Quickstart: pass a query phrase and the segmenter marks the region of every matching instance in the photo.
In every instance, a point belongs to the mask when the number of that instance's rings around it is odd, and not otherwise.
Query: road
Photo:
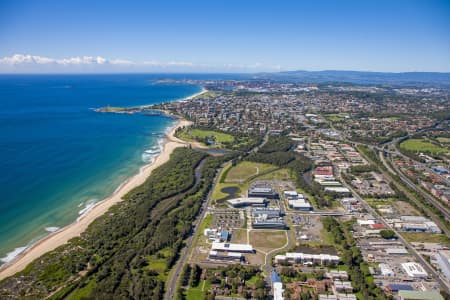
[[[450,283],[438,273],[406,239],[402,237],[402,235],[394,228],[388,224],[386,220],[380,215],[349,185],[341,178],[340,179],[341,181],[353,194],[363,205],[366,210],[371,214],[378,219],[383,223],[385,227],[393,231],[397,235],[399,239],[410,252],[421,264],[428,273],[433,275],[433,276],[447,292],[450,293]]]
[[[186,241],[186,245],[179,258],[172,273],[169,276],[168,280],[169,284],[166,295],[165,299],[173,299],[176,291],[176,286],[178,279],[180,275],[185,262],[190,251],[192,245],[193,239],[201,221],[202,221],[205,216],[210,199],[210,195],[208,194],[206,201],[204,201],[200,209],[200,214],[194,223],[193,234],[189,236]],[[204,165],[205,161],[204,158],[199,165],[195,170],[196,185],[201,178],[202,169]],[[212,189],[211,190],[209,193],[211,193]]]

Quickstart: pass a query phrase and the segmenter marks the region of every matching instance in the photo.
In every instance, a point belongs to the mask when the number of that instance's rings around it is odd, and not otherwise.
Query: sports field
[[[420,152],[427,152],[433,154],[449,153],[449,150],[438,146],[426,141],[422,139],[408,139],[400,144],[400,147],[405,150],[409,151]]]
[[[234,138],[232,135],[220,132],[210,130],[196,129],[186,129],[181,133],[181,137],[186,139],[189,140],[191,139],[196,140],[200,140],[200,141],[208,137],[214,137],[216,143],[219,143],[234,142]]]

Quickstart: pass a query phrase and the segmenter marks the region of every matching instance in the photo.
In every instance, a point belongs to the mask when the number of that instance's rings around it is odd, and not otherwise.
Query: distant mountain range
[[[376,72],[354,71],[338,71],[334,70],[318,71],[288,71],[276,73],[259,73],[254,75],[254,78],[269,79],[288,81],[311,82],[345,82],[357,84],[381,84],[404,85],[415,85],[419,84],[428,85],[443,85],[450,86],[450,73],[428,72],[410,72],[398,73]]]

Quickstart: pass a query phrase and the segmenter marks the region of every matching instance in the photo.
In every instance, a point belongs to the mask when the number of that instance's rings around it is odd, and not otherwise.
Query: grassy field
[[[225,182],[240,182],[246,180],[252,176],[263,173],[276,168],[274,165],[259,163],[252,162],[248,161],[243,161],[238,164],[229,170],[226,179],[225,177]]]
[[[231,238],[231,242],[234,243],[247,244],[247,230],[245,229],[233,229],[232,235]]]
[[[340,122],[346,119],[342,116],[335,114],[328,114],[324,116],[326,119],[332,122]]]
[[[292,181],[293,179],[293,177],[290,170],[288,169],[279,169],[264,175],[256,177],[255,179],[260,180],[273,180],[288,181]]]
[[[266,252],[275,249],[283,247],[286,243],[286,235],[285,231],[272,231],[252,230],[250,233],[250,244],[259,250]]]
[[[214,137],[216,143],[220,144],[228,142],[234,142],[234,138],[232,135],[224,133],[214,131],[210,130],[194,129],[187,128],[182,131],[181,130],[180,136],[182,139],[189,140],[194,140],[198,141],[203,142],[205,138],[210,137]]]
[[[450,238],[448,237],[444,234],[434,234],[418,232],[402,232],[401,234],[404,238],[410,242],[415,242],[436,243],[441,243],[445,245],[446,247],[450,247]]]
[[[400,144],[400,148],[401,148],[408,151],[421,152],[427,152],[433,154],[449,153],[449,150],[438,146],[426,141],[422,139],[408,139]]]

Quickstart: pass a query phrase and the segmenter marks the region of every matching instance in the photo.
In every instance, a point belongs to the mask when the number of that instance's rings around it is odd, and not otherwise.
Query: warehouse
[[[450,283],[450,251],[448,250],[444,250],[446,251],[439,251],[435,256],[435,258],[440,269],[442,273],[447,279]]]
[[[281,218],[273,218],[269,219],[264,216],[259,217],[261,218],[257,218],[253,221],[252,226],[255,229],[286,229],[286,225],[283,219]]]
[[[226,201],[231,205],[236,208],[241,207],[251,206],[264,207],[266,206],[268,201],[264,198],[260,197],[256,197],[250,198],[240,198],[230,199]]]
[[[330,263],[336,264],[340,262],[340,257],[334,255],[324,254],[315,254],[295,253],[287,253],[284,255],[275,255],[275,262],[279,263],[284,262],[293,263],[314,264],[318,264],[322,265]]]
[[[254,251],[252,245],[248,244],[241,244],[227,243],[213,242],[212,245],[211,250],[219,251],[234,252],[249,253],[253,253]]]
[[[379,267],[380,272],[382,276],[387,277],[391,277],[395,276],[395,274],[393,270],[391,269],[389,265],[384,263],[380,263],[378,267]]]
[[[408,255],[408,253],[407,249],[403,247],[398,247],[400,248],[386,248],[385,251],[388,255]]]
[[[303,199],[298,199],[296,200],[289,200],[288,203],[290,208],[302,211],[309,211],[313,210],[313,208],[309,202],[307,202]]]
[[[407,263],[402,263],[401,265],[402,267],[409,277],[414,278],[427,278],[428,276],[428,274],[420,264],[413,262],[409,262]]]
[[[248,197],[264,197],[270,199],[278,199],[278,194],[270,187],[252,187],[248,192]]]
[[[256,217],[258,217],[262,215],[266,215],[268,219],[269,218],[277,218],[281,216],[281,212],[279,208],[254,208],[253,211],[253,215]]]
[[[244,256],[240,253],[230,252],[220,252],[212,250],[209,253],[209,259],[224,260],[235,260],[239,261],[243,260]]]

